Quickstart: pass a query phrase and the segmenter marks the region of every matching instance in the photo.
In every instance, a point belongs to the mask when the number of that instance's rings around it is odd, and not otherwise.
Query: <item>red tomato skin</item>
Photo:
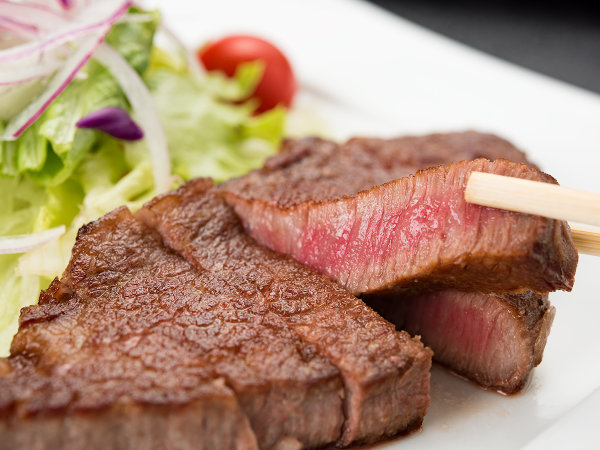
[[[207,70],[220,70],[230,77],[234,75],[237,67],[240,63],[260,60],[265,65],[263,75],[254,92],[251,96],[259,100],[260,104],[256,112],[260,113],[271,109],[279,104],[290,107],[297,89],[297,83],[291,66],[288,60],[282,52],[269,42],[257,37],[246,35],[232,35],[210,43],[199,49],[198,54],[199,59]]]

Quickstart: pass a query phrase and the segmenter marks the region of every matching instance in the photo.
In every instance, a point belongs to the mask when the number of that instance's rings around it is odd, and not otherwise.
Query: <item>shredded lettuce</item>
[[[0,188],[3,198],[0,204],[0,235],[25,234],[65,225],[68,231],[58,240],[20,255],[0,255],[0,356],[8,354],[10,342],[17,327],[19,308],[36,303],[40,289],[47,287],[52,278],[60,275],[66,266],[78,227],[124,204],[134,210],[155,195],[151,162],[144,140],[128,144],[94,130],[77,128],[75,124],[81,117],[103,107],[116,106],[129,110],[129,105],[118,84],[104,68],[92,59],[35,123],[15,141],[0,141]],[[285,109],[275,109],[260,115],[252,115],[256,105],[251,102],[239,103],[255,86],[262,74],[262,65],[254,63],[242,65],[233,80],[210,74],[198,79],[188,68],[184,59],[166,52],[154,45],[154,36],[160,20],[159,14],[132,8],[130,14],[140,14],[139,20],[124,21],[115,25],[106,39],[142,77],[155,100],[167,137],[174,175],[184,181],[200,176],[210,176],[218,182],[244,173],[262,164],[264,158],[275,152],[284,131]],[[0,119],[0,135],[5,124]]]
[[[18,255],[0,255],[0,284],[2,291],[0,295],[0,342],[2,345],[2,354],[7,355],[12,338],[18,327],[18,318],[20,309],[35,302],[39,293],[42,283],[47,282],[42,277],[21,274],[18,269]]]
[[[172,162],[172,172],[186,180],[194,177],[203,176],[212,177],[218,182],[234,176],[240,175],[260,165],[265,157],[273,153],[273,149],[283,133],[285,114],[283,109],[274,109],[256,117],[251,116],[253,108],[250,104],[234,105],[223,101],[211,94],[213,86],[207,86],[187,75],[182,75],[163,69],[153,70],[146,78],[160,115],[167,136]],[[240,90],[239,97],[243,98],[246,94]]]

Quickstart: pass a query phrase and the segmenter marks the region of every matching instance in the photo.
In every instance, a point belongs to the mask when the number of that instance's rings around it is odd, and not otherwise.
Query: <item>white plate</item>
[[[463,46],[359,1],[329,0],[279,1],[273,0],[196,2],[180,0],[149,1],[161,8],[168,23],[191,46],[231,33],[247,32],[260,35],[277,43],[290,58],[299,76],[303,89],[297,103],[298,111],[312,111],[325,121],[331,134],[338,138],[361,134],[392,135],[472,128],[498,133],[514,142],[564,185],[600,192],[600,97],[596,95],[508,64]],[[433,370],[431,407],[420,432],[383,445],[384,448],[482,448],[493,449],[522,448],[563,448],[567,441],[573,448],[600,447],[600,433],[595,412],[600,411],[600,363],[598,359],[600,344],[600,302],[597,293],[600,258],[584,257],[580,259],[574,292],[553,294],[550,298],[558,310],[542,364],[536,369],[531,383],[524,393],[511,398],[484,391],[439,369]]]

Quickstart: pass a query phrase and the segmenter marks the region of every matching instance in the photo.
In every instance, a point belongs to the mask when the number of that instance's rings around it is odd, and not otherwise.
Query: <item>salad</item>
[[[204,72],[195,58],[162,23],[158,12],[143,10],[124,0],[59,1],[42,4],[0,0],[0,189],[2,196],[0,207],[0,356],[7,355],[10,343],[17,328],[20,307],[36,303],[39,293],[66,267],[78,228],[123,204],[134,210],[149,199],[194,177],[210,176],[217,182],[242,174],[261,165],[265,157],[274,153],[283,135],[286,111],[281,105],[263,112],[248,96],[260,81],[264,68],[261,63],[252,61],[239,65],[232,79],[217,72]]]

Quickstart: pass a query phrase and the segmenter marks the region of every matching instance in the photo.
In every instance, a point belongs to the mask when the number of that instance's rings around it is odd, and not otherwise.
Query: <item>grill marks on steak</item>
[[[345,421],[340,443],[346,445],[354,441],[371,442],[416,426],[421,422],[429,403],[428,392],[431,352],[404,332],[396,332],[391,324],[383,320],[362,302],[322,276],[302,266],[285,256],[274,253],[256,244],[243,230],[238,218],[219,198],[200,195],[203,188],[200,181],[193,181],[174,193],[165,195],[152,201],[137,214],[143,221],[159,231],[167,246],[180,253],[200,271],[210,272],[215,278],[214,289],[221,289],[223,284],[234,287],[241,296],[261,296],[268,313],[276,315],[304,341],[315,346],[318,353],[331,361],[340,370],[346,389],[344,409]],[[197,217],[207,218],[199,223]]]
[[[376,296],[365,300],[368,305],[399,328],[422,337],[424,343],[434,349],[436,361],[487,388],[510,394],[518,391],[524,387],[533,368],[540,363],[548,334],[555,314],[555,308],[549,305],[547,296],[530,293],[515,295],[495,295],[447,290],[399,298]]]
[[[334,442],[373,441],[420,424],[428,404],[430,351],[404,333],[396,333],[393,326],[335,284],[288,258],[265,250],[245,235],[233,212],[209,190],[211,182],[199,179],[152,202],[134,217],[124,207],[80,229],[71,260],[61,280],[56,280],[41,296],[39,305],[23,309],[19,331],[13,342],[10,358],[2,364],[0,382],[0,430],[15,447],[74,447],[85,442],[88,447],[120,447],[123,442],[135,448],[159,448],[167,443],[184,448],[274,448],[280,445],[314,447]]]
[[[302,189],[310,184],[309,179],[305,182],[278,174],[275,182],[268,168],[257,171],[246,177],[225,183],[222,189],[225,197],[242,219],[247,230],[261,243],[274,250],[289,254],[301,262],[333,278],[355,294],[390,291],[403,292],[447,288],[456,288],[489,292],[533,290],[543,292],[559,289],[571,290],[577,257],[568,228],[565,222],[478,206],[464,202],[464,190],[469,174],[475,170],[546,182],[555,182],[551,177],[531,168],[504,160],[490,161],[479,159],[419,171],[415,175],[395,180],[352,195],[324,200],[319,195],[313,200],[299,200],[308,195]],[[313,194],[322,191],[319,186],[307,190]],[[337,184],[342,184],[346,178],[337,174]],[[282,172],[295,172],[292,165]]]

